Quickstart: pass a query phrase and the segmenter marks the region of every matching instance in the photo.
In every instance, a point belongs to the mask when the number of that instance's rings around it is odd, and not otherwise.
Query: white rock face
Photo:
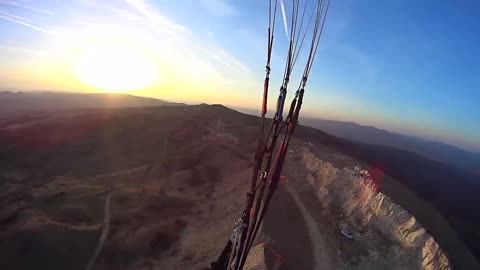
[[[307,149],[302,149],[298,156],[309,172],[307,175],[306,180],[315,190],[326,216],[336,215],[354,236],[355,240],[368,249],[368,254],[361,256],[361,260],[353,265],[346,262],[338,268],[359,269],[451,269],[447,258],[433,238],[429,235],[418,221],[410,213],[394,202],[381,192],[377,192],[372,183],[369,172],[359,165],[338,169],[329,162],[320,159]]]

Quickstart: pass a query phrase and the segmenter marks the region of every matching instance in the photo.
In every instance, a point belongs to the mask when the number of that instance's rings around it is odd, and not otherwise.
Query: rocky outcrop
[[[305,148],[297,152],[296,160],[304,165],[307,171],[305,178],[309,185],[314,189],[323,209],[322,215],[353,234],[354,242],[364,251],[359,254],[350,253],[342,259],[338,268],[361,269],[451,269],[447,257],[433,238],[410,213],[391,200],[384,194],[378,191],[372,180],[369,172],[358,165],[354,166],[339,167],[331,161],[321,159],[313,152]]]

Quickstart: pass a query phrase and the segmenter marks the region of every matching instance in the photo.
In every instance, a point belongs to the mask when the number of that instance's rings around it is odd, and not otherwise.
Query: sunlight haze
[[[120,44],[112,44],[96,45],[86,49],[76,55],[72,61],[73,71],[76,76],[82,81],[100,89],[114,91],[122,91],[143,88],[151,85],[155,79],[159,78],[159,73],[156,69],[155,65],[139,48],[124,47]]]
[[[133,0],[83,1],[2,1],[0,6],[0,88],[8,90],[47,90],[77,92],[121,92],[188,103],[215,103],[248,108],[258,108],[261,101],[266,55],[266,18],[267,2],[255,1],[202,0],[164,1]],[[474,71],[479,69],[478,56],[466,53],[474,47],[475,36],[479,35],[478,22],[474,10],[455,7],[448,1],[422,1],[411,4],[401,1],[335,1],[331,7],[328,26],[325,30],[306,93],[304,115],[328,119],[356,122],[419,137],[443,141],[470,150],[480,150],[478,116],[480,112],[476,103],[480,98],[478,88],[480,81]],[[274,105],[282,73],[287,41],[284,27],[276,27],[270,98],[270,107]],[[292,84],[296,86],[300,78],[300,69],[296,69]],[[368,8],[369,4],[376,6],[376,13]],[[428,8],[432,5],[436,6],[435,12]]]

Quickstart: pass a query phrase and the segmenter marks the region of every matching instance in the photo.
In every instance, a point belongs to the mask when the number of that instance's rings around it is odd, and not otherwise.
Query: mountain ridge
[[[474,172],[480,175],[480,153],[475,152],[462,149],[447,143],[439,142],[397,133],[371,126],[366,126],[352,122],[345,122],[312,118],[302,118],[302,124],[322,130],[332,135],[357,142],[377,145],[390,146],[395,148],[414,152],[430,159],[457,166]]]
[[[399,149],[414,152],[430,159],[449,164],[472,171],[480,175],[480,153],[465,150],[447,143],[429,140],[408,135],[401,134],[375,127],[356,123],[322,119],[309,117],[301,117],[301,124],[322,130],[335,136],[357,142],[377,145],[390,146]],[[144,97],[121,93],[70,93],[46,91],[27,92],[2,90],[0,94],[0,112],[4,115],[21,112],[27,112],[47,110],[54,110],[88,108],[110,108],[133,107],[172,106],[185,104],[165,101],[161,99]],[[231,107],[235,110],[250,115],[259,115],[255,110],[236,107]]]
[[[110,108],[133,107],[168,106],[175,105],[182,105],[184,104],[170,102],[159,99],[138,96],[122,93],[81,93],[42,91],[28,92],[0,91],[0,104],[1,102],[0,112],[4,114],[30,112],[34,111],[72,109],[87,108]]]

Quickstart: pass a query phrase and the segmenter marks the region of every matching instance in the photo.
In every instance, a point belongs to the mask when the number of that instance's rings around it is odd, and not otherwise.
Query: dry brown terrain
[[[201,105],[145,108],[71,110],[60,113],[37,113],[0,126],[0,202],[0,258],[0,269],[85,269],[98,243],[104,224],[106,196],[111,195],[109,231],[92,269],[201,269],[213,261],[220,251],[243,207],[249,182],[258,123],[254,117],[242,114],[218,105]],[[282,183],[265,222],[262,234],[248,264],[253,269],[449,269],[449,261],[433,239],[410,214],[381,194],[373,191],[353,169],[359,162],[319,143],[297,140],[292,146],[285,172],[288,181]],[[348,227],[354,235],[354,240],[345,239],[340,233],[341,227]],[[455,245],[464,245],[456,238]]]
[[[244,201],[251,157],[250,142],[254,143],[254,136],[244,136],[240,139],[226,131],[222,119],[209,124],[210,106],[192,107],[178,107],[165,111],[159,108],[149,109],[135,109],[113,112],[109,110],[73,111],[60,115],[46,114],[20,125],[16,123],[5,127],[2,139],[3,158],[2,177],[1,241],[0,251],[2,255],[1,269],[30,269],[35,266],[45,269],[84,269],[97,243],[103,224],[104,197],[112,193],[110,233],[93,269],[138,269],[151,266],[156,269],[188,269],[194,265],[207,266],[223,244]],[[134,138],[142,133],[142,139]]]
[[[264,227],[264,234],[275,242],[271,244],[286,257],[285,263],[278,269],[451,269],[447,257],[438,245],[413,216],[373,187],[370,173],[357,167],[358,162],[348,157],[323,151],[323,160],[315,152],[319,147],[305,145],[292,152],[286,171],[289,181],[284,183],[281,187],[275,203]],[[348,239],[340,233],[343,228],[347,229],[353,234],[353,239]],[[279,226],[278,217],[283,215],[284,226]],[[300,217],[294,217],[289,213],[298,213]]]

